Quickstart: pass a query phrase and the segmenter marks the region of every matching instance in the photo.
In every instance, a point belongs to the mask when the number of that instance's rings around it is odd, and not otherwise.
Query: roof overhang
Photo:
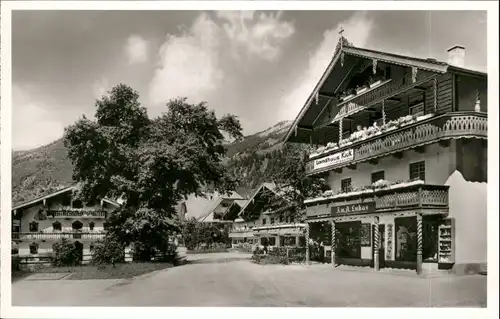
[[[12,206],[12,211],[36,205],[41,202],[43,203],[43,201],[56,196],[69,192],[71,192],[77,189],[77,185],[74,185],[70,186],[50,194],[31,200],[13,207]],[[103,198],[102,201],[110,204],[116,207],[120,207],[122,205],[121,204],[115,201],[108,198]]]
[[[345,45],[336,51],[325,71],[307,99],[306,102],[295,119],[284,137],[284,142],[297,142],[292,136],[303,135],[311,135],[311,133],[316,131],[314,126],[303,122],[304,116],[311,110],[315,113],[309,116],[317,119],[328,105],[332,98],[320,93],[323,87],[330,77],[336,72],[339,66],[348,68],[353,66],[348,61],[349,57],[368,59],[406,67],[415,67],[419,69],[434,72],[438,74],[442,74],[448,72],[448,68],[457,70],[446,63],[434,60],[418,58],[378,51],[355,47],[349,45]],[[333,129],[333,126],[324,126],[319,129],[325,131]],[[472,74],[480,74],[480,72],[462,69],[461,72],[472,72]],[[312,110],[312,103],[315,99],[317,103]],[[334,88],[339,86],[334,84]]]

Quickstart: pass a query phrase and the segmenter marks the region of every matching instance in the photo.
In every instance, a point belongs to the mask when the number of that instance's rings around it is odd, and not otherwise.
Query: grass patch
[[[173,267],[173,265],[169,263],[158,263],[130,263],[116,264],[116,268],[111,265],[102,266],[86,265],[71,267],[47,267],[41,268],[31,271],[26,271],[16,279],[18,280],[34,273],[72,273],[67,279],[72,280],[112,279],[121,279],[130,278],[152,272],[154,271]],[[13,282],[14,280],[14,274],[13,276]]]

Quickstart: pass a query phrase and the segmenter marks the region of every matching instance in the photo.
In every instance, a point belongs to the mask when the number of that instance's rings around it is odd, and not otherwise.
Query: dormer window
[[[81,200],[74,200],[72,203],[72,208],[79,209],[83,208],[83,204]]]

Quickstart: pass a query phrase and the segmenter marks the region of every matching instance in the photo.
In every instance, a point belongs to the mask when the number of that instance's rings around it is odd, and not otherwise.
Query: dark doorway
[[[375,250],[378,250],[379,256],[379,267],[381,268],[385,268],[385,224],[379,224],[377,225],[373,225],[372,232],[372,244],[373,242],[372,251],[372,258],[371,267],[374,267],[374,260],[375,260],[374,256]],[[375,244],[375,230],[376,232],[378,227],[379,236],[379,240],[378,247],[375,247],[374,242]]]
[[[361,244],[360,240],[361,222],[359,221],[355,221],[353,222],[342,222],[336,223],[336,233],[335,240],[336,238],[336,243],[335,247],[336,255],[341,258],[348,258],[361,259]]]
[[[422,223],[423,228],[422,231],[423,246],[422,249],[422,258],[423,262],[438,262],[438,226],[442,223],[443,219],[440,215],[431,215],[429,216],[423,216]]]
[[[78,241],[77,240],[74,244],[77,255],[79,262],[80,264],[83,260],[83,244]]]

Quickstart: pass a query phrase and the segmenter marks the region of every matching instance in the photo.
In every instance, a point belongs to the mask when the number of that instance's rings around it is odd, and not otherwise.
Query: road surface
[[[242,258],[242,254],[230,253],[215,254],[190,255],[191,264],[163,270],[131,279],[121,280],[45,280],[41,281],[25,280],[14,283],[12,298],[14,306],[209,306],[238,306],[245,307],[256,306],[361,307],[486,307],[486,276],[451,276],[435,278],[429,278],[339,270],[326,265],[312,266],[293,265],[289,266],[273,265],[260,266]]]

